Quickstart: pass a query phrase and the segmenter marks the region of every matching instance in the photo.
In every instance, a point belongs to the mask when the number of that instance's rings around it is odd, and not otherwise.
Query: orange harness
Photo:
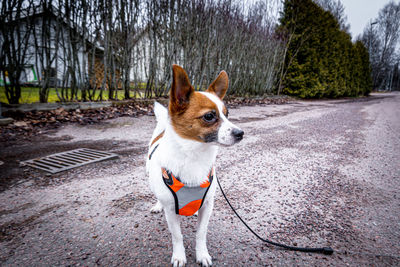
[[[206,181],[201,184],[200,186],[190,187],[184,184],[180,181],[179,177],[175,177],[172,173],[164,168],[161,168],[163,180],[168,189],[170,190],[174,198],[175,202],[175,211],[177,215],[191,216],[197,212],[202,206],[209,188],[213,180],[213,168],[211,168]],[[153,154],[156,150],[160,144],[157,144],[149,155],[149,160],[151,160]]]
[[[173,195],[175,202],[175,212],[179,215],[190,216],[196,213],[202,206],[207,193],[210,186],[213,180],[213,168],[211,168],[206,181],[199,186],[190,187],[182,183],[178,177],[176,177],[169,171],[164,168],[161,168],[164,182],[169,189]]]

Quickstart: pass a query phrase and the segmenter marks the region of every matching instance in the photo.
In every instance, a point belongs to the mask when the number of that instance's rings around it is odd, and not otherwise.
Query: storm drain
[[[73,150],[55,154],[22,162],[22,165],[25,165],[52,173],[56,173],[88,164],[118,157],[118,155],[114,153],[105,152],[91,149],[83,148]]]

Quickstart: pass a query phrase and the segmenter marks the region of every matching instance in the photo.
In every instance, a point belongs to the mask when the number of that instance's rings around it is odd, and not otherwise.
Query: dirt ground
[[[262,236],[292,245],[305,246],[330,246],[336,250],[332,256],[287,251],[263,244],[250,233],[233,214],[217,189],[215,208],[208,229],[208,245],[214,266],[364,266],[400,266],[400,93],[374,94],[368,98],[327,101],[296,101],[289,104],[244,106],[230,110],[230,118],[245,131],[244,140],[236,146],[220,149],[216,165],[219,178],[226,193],[243,218]],[[150,214],[149,210],[155,200],[148,187],[144,164],[148,144],[156,119],[151,116],[121,117],[90,125],[65,124],[57,130],[45,131],[29,140],[0,144],[0,266],[168,266],[172,251],[170,236],[163,214]],[[53,175],[19,166],[20,161],[80,147],[84,147],[119,153],[119,159],[100,162]],[[195,217],[182,218],[182,227],[189,266],[195,266]]]

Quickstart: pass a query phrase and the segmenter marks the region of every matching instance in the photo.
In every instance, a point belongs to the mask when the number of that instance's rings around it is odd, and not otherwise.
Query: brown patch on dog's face
[[[177,134],[184,138],[194,140],[201,142],[214,142],[218,141],[218,131],[222,121],[217,105],[208,97],[201,93],[195,91],[191,84],[186,71],[181,67],[177,65],[173,65],[173,79],[170,94],[169,112],[174,129]],[[206,92],[214,95],[221,99],[225,96],[229,83],[228,77],[225,71],[222,71],[209,87]],[[227,111],[224,106],[222,112],[227,116]]]
[[[228,115],[229,113],[226,107],[224,105],[223,107],[223,112],[226,118],[228,118]]]
[[[222,120],[221,121],[217,105],[206,96],[198,92],[193,92],[191,95],[186,108],[183,112],[170,112],[171,120],[174,129],[181,137],[201,142],[213,142],[217,140],[218,136],[218,130],[221,124]]]

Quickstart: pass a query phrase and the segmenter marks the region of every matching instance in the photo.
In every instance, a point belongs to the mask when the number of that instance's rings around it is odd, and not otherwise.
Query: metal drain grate
[[[116,158],[119,156],[117,154],[90,149],[84,148],[80,148],[82,149],[77,149],[60,153],[53,154],[49,156],[29,160],[22,162],[22,165],[25,165],[52,173],[56,173],[91,163],[102,161],[108,159]]]

